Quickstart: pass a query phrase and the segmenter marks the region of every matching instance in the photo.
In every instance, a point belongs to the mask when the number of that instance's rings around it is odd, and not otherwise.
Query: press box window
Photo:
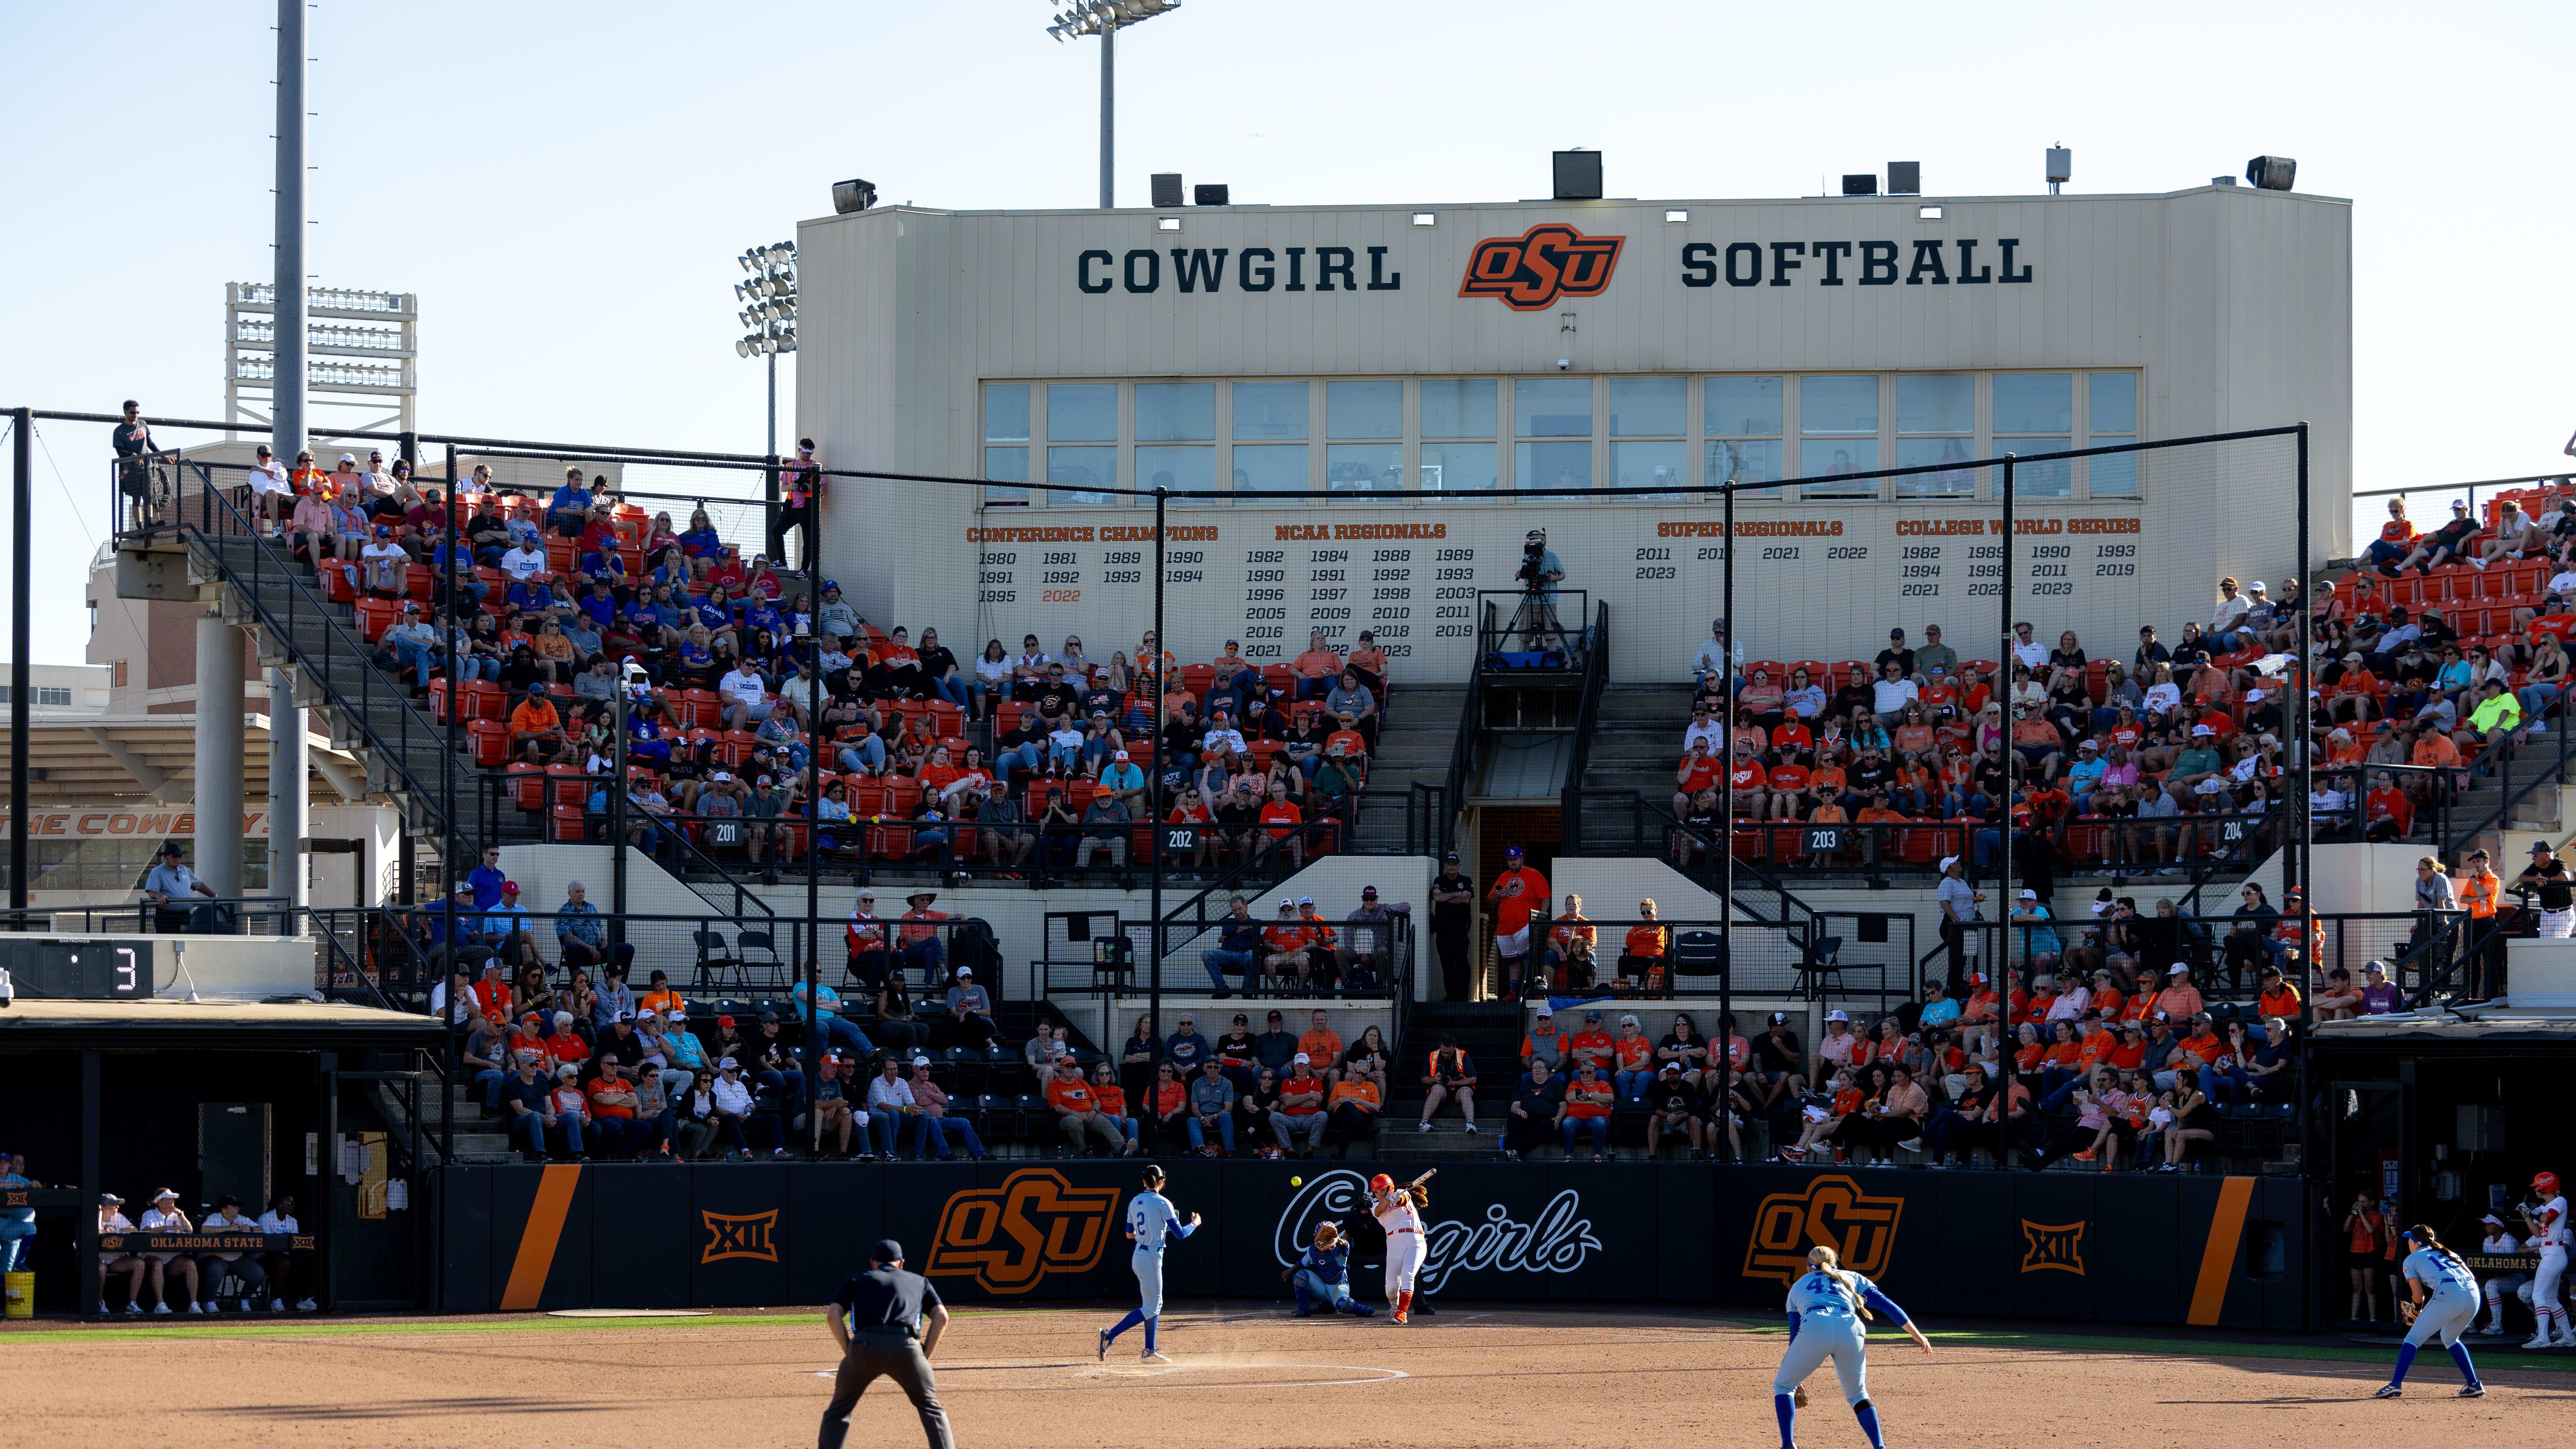
[[[1031,491],[1023,485],[1029,483],[1030,389],[1028,384],[985,384],[982,389],[984,416],[983,476],[988,482],[983,494],[988,502],[1027,503]]]
[[[1776,376],[1724,376],[1703,380],[1703,429],[1707,439],[1705,447],[1706,478],[1709,483],[1777,483],[1781,477],[1781,438],[1784,414],[1782,377]],[[1779,498],[1780,488],[1740,491],[1738,497]]]
[[[1499,416],[1499,384],[1493,379],[1427,379],[1418,384],[1421,441],[1417,474],[1422,492],[1492,492],[1499,488],[1499,448],[1495,440]]]
[[[1900,374],[1896,380],[1896,467],[1955,464],[1931,473],[1904,475],[1894,479],[1898,498],[1953,497],[1974,496],[1977,484],[1970,461],[1974,443],[1976,408],[1976,377],[1972,374]]]
[[[1134,473],[1140,487],[1207,492],[1215,488],[1216,385],[1212,383],[1137,383],[1133,390],[1134,430]]]
[[[1799,382],[1800,433],[1799,473],[1801,498],[1873,498],[1879,495],[1879,479],[1835,480],[1878,468],[1879,378],[1874,375],[1854,376],[1805,376]]]
[[[1515,485],[1518,490],[1593,488],[1591,435],[1593,431],[1593,381],[1589,378],[1524,378],[1514,383],[1515,437],[1526,440],[1515,444]]]
[[[1687,482],[1687,383],[1680,377],[1613,377],[1607,382],[1610,431],[1610,486],[1670,490],[1636,496],[1649,499],[1675,499]]]
[[[2138,376],[2135,372],[2096,372],[2087,375],[2088,430],[2087,447],[2115,446],[2137,442]],[[2091,497],[2135,497],[2139,491],[2140,453],[2127,453],[2087,459],[2088,491]]]
[[[2073,425],[2073,376],[2066,373],[1998,373],[1993,376],[1993,450],[1998,454],[2034,455],[2069,450]],[[2066,459],[2015,464],[2015,494],[2019,497],[2069,497],[2072,493],[2072,468]]]

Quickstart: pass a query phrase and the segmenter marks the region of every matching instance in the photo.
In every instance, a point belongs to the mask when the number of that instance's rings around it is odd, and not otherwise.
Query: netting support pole
[[[1735,824],[1736,699],[1733,672],[1737,525],[1735,515],[1736,494],[1731,479],[1723,494],[1721,609],[1726,626],[1717,661],[1723,705],[1721,737],[1724,752],[1719,773],[1721,794],[1719,966],[1720,1012],[1714,1054],[1719,1058],[1718,1129],[1723,1134],[1731,1104],[1732,1050],[1732,942]]]
[[[12,420],[12,452],[13,460],[11,596],[10,805],[9,843],[11,930],[23,929],[29,900],[29,769],[31,689],[32,455],[33,412],[23,407],[16,410]]]
[[[451,526],[447,586],[439,623],[447,664],[448,683],[446,736],[441,754],[440,787],[441,816],[440,847],[444,883],[451,912],[457,860],[465,857],[456,801],[461,727],[463,668],[470,655],[456,601],[460,583],[458,549],[461,529],[456,516],[457,447],[452,443],[444,446],[446,502]],[[421,681],[423,690],[430,688],[430,680]],[[550,793],[547,810],[553,806]]]
[[[2016,454],[2005,453],[2002,465],[2002,524],[1998,568],[2001,651],[1997,664],[2007,702],[2004,714],[2004,757],[2005,781],[2002,801],[1998,802],[2000,843],[1997,900],[1998,929],[1996,961],[1990,972],[2000,1002],[2008,1005],[2013,984],[2011,963],[2013,935],[2009,922],[2015,901],[2012,884],[2014,769],[2019,756],[2011,738],[2012,718],[2018,706],[2011,681],[2015,663],[2012,572]],[[1965,847],[1970,851],[1967,875],[1973,883],[1976,873],[1973,855],[1975,836],[1973,830]],[[2008,1060],[2013,1049],[2008,1041],[1999,1048]],[[2008,1107],[2010,1082],[2004,1088]]]
[[[2312,837],[2312,725],[2308,671],[2312,642],[2310,634],[2313,611],[2310,601],[2311,552],[2310,425],[2300,422],[2296,434],[2296,561],[2301,587],[2296,629],[2298,657],[2288,672],[2293,678],[2295,693],[2291,706],[2296,723],[2292,734],[2296,755],[2289,852],[2284,871],[2284,888],[2297,888],[2313,920]]]
[[[1155,1036],[1161,1036],[1160,1003],[1164,951],[1163,898],[1165,863],[1161,828],[1166,813],[1163,783],[1166,765],[1160,742],[1162,698],[1168,691],[1164,643],[1166,574],[1165,561],[1169,488],[1158,485],[1154,491],[1153,596],[1152,658],[1139,662],[1151,671],[1154,695],[1151,707],[1158,739],[1153,772],[1149,780],[1149,826],[1145,837],[1153,853],[1149,890],[1149,1016]],[[1105,140],[1103,187],[1108,187]],[[1104,32],[1104,47],[1108,42],[1108,32]]]

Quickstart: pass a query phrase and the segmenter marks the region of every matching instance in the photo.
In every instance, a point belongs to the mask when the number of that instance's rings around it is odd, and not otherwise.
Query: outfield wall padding
[[[1961,1315],[2283,1330],[2306,1327],[2302,1194],[2298,1179],[1733,1167],[1677,1163],[1535,1164],[1483,1161],[1442,1164],[1432,1184],[1422,1291],[1476,1302],[1777,1304],[1809,1247],[1826,1242],[1898,1297]],[[733,1163],[456,1166],[442,1173],[444,1309],[459,1312],[597,1307],[812,1305],[824,1301],[886,1236],[954,1302],[1120,1298],[1133,1294],[1123,1211],[1139,1187],[1139,1160],[940,1164]],[[1423,1163],[1169,1161],[1166,1195],[1205,1226],[1165,1255],[1170,1295],[1285,1301],[1282,1270],[1319,1221],[1333,1217],[1355,1233],[1354,1286],[1365,1299],[1382,1298],[1382,1238],[1360,1202],[1371,1173],[1413,1178]]]

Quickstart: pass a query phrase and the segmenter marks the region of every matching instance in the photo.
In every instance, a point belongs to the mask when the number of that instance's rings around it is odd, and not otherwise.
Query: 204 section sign
[[[1488,1203],[1476,1222],[1438,1216],[1441,1203],[1436,1180],[1432,1208],[1426,1215],[1426,1255],[1417,1280],[1424,1293],[1438,1293],[1454,1274],[1481,1272],[1571,1274],[1581,1271],[1591,1254],[1605,1251],[1575,1189],[1558,1191],[1528,1222],[1516,1221],[1504,1203]],[[1349,1169],[1334,1169],[1309,1180],[1283,1207],[1273,1232],[1273,1255],[1283,1267],[1295,1264],[1320,1221],[1333,1220],[1348,1230],[1368,1218],[1365,1177]]]

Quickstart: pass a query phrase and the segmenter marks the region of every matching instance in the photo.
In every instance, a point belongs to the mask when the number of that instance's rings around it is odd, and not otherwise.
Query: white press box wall
[[[1574,587],[1614,606],[1618,678],[1681,678],[1719,603],[1719,507],[1711,500],[1515,499],[1513,488],[1573,479],[1700,486],[1765,446],[1712,440],[1767,428],[1786,487],[1739,503],[1737,633],[1756,657],[1867,658],[1895,625],[1941,624],[1964,658],[1996,654],[1996,482],[1970,470],[1941,481],[1960,496],[1845,498],[1815,473],[1840,449],[1864,466],[2072,446],[2310,423],[2314,558],[2350,552],[2350,206],[2340,200],[2211,186],[2166,195],[1478,205],[955,214],[896,207],[802,223],[798,426],[830,465],[959,477],[1111,477],[1359,487],[1345,499],[1174,504],[1165,541],[1171,645],[1187,661],[1240,637],[1253,657],[1294,657],[1317,626],[1341,646],[1371,626],[1410,678],[1457,678],[1466,660],[1471,589],[1509,587],[1525,529],[1545,526]],[[827,567],[878,624],[938,625],[962,659],[987,637],[1083,635],[1094,658],[1134,646],[1151,618],[1151,512],[1012,490],[838,480],[822,512]],[[2066,468],[2017,502],[2015,609],[2048,641],[2074,627],[2094,655],[2126,656],[2137,625],[2207,616],[2216,578],[2293,574],[2290,444],[2164,455],[2121,497],[2118,474]]]

